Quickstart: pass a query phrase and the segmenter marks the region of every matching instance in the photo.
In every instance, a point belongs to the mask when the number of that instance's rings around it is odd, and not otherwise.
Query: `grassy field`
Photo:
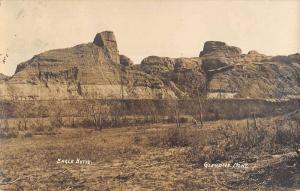
[[[0,190],[253,190],[257,189],[266,190],[293,190],[300,187],[300,176],[299,157],[295,151],[300,138],[298,121],[285,120],[285,117],[257,119],[254,126],[253,121],[241,120],[206,122],[203,128],[199,129],[190,124],[183,124],[181,128],[176,128],[176,124],[159,124],[120,128],[104,129],[100,131],[85,128],[62,128],[36,132],[18,132],[17,136],[7,139],[0,139]]]

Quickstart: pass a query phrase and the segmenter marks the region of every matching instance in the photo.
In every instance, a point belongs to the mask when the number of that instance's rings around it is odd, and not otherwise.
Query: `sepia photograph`
[[[176,191],[226,190],[300,191],[300,0],[0,0],[0,191]]]

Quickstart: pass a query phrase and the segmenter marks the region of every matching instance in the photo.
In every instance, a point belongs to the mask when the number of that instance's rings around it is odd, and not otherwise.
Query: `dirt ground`
[[[138,127],[115,128],[98,131],[92,129],[74,128],[65,128],[57,129],[54,134],[42,135],[34,135],[29,137],[21,136],[15,138],[0,140],[0,190],[129,190],[294,190],[300,188],[299,180],[300,174],[299,163],[288,162],[295,159],[296,153],[288,149],[283,153],[275,155],[269,155],[259,156],[255,162],[249,162],[247,166],[223,167],[205,167],[186,162],[185,153],[188,147],[155,147],[147,144],[147,134],[157,135],[164,129],[175,125],[157,124]],[[219,122],[208,122],[203,129],[196,129],[203,137],[212,136],[218,134]],[[80,159],[79,165],[77,159]]]

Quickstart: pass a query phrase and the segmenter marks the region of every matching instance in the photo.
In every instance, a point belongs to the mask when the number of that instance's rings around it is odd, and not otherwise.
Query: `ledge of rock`
[[[300,54],[298,53],[294,54],[293,54],[286,56],[276,56],[272,57],[272,59],[270,60],[277,62],[282,62],[290,64],[293,63],[300,63]]]
[[[208,59],[203,59],[202,62],[202,69],[205,71],[214,70],[230,65],[225,61],[227,60],[219,59],[210,58]]]
[[[174,63],[173,59],[166,57],[151,56],[144,58],[141,62],[141,67],[143,71],[149,74],[163,73],[171,71],[173,71],[175,63]]]

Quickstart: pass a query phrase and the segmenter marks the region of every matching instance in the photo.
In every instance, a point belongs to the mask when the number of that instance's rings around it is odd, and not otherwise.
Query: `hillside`
[[[112,32],[104,31],[96,35],[92,43],[82,44],[69,48],[52,50],[33,56],[33,58],[18,65],[15,74],[8,80],[0,82],[0,99],[11,99],[15,98],[22,99],[48,100],[53,99],[72,99],[99,98],[118,99],[122,98],[129,99],[157,99],[180,98],[191,98],[196,96],[199,92],[211,98],[260,98],[265,99],[274,98],[278,99],[287,98],[300,98],[300,53],[287,56],[267,56],[251,50],[248,54],[243,54],[240,48],[227,45],[223,42],[211,41],[206,42],[203,49],[198,57],[188,58],[174,58],[151,56],[144,58],[140,64],[135,64],[126,56],[119,54],[116,38]]]

